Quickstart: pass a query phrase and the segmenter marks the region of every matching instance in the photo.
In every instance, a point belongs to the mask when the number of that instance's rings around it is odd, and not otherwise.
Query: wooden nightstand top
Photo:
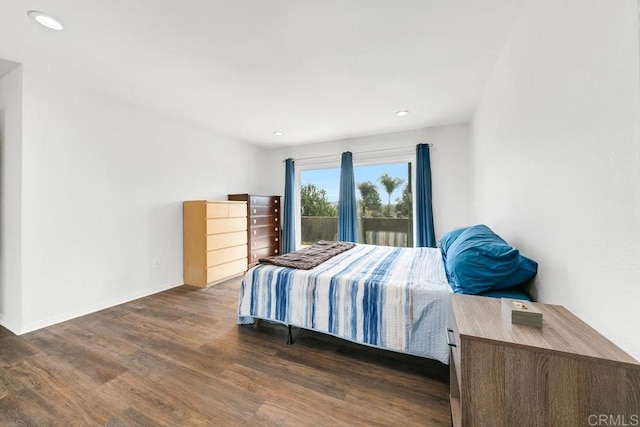
[[[497,341],[508,345],[532,347],[545,350],[561,352],[584,357],[602,359],[640,366],[639,362],[618,347],[562,306],[537,303],[531,303],[543,313],[543,329],[528,326],[514,325],[507,318],[502,315],[500,299],[459,294],[450,296],[458,333],[470,339]]]

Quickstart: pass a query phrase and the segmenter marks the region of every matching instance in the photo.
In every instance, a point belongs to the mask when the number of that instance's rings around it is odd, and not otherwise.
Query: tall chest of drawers
[[[197,201],[184,201],[183,206],[183,225],[184,265],[183,278],[185,284],[193,286],[204,287],[240,275],[247,270],[247,202],[213,201],[199,200]]]
[[[255,266],[258,262],[259,258],[281,254],[281,197],[273,195],[269,196],[246,194],[228,194],[229,200],[246,202],[247,226],[247,253],[249,268]]]

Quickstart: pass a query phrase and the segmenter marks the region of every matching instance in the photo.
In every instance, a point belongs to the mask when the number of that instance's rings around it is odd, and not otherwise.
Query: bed
[[[262,319],[322,332],[362,344],[399,352],[430,358],[448,364],[449,355],[444,324],[449,320],[449,294],[453,292],[448,282],[440,248],[398,248],[359,244],[308,271],[270,265],[258,265],[247,272],[241,284],[238,323],[247,324]]]
[[[249,270],[242,280],[239,299],[238,324],[249,324],[261,319],[321,332],[366,345],[433,359],[448,364],[449,356],[446,332],[450,310],[449,295],[454,292],[489,296],[529,299],[518,287],[533,278],[537,272],[537,262],[522,255],[485,225],[481,224],[451,231],[442,236],[439,248],[399,248],[359,244],[308,270],[261,264]]]

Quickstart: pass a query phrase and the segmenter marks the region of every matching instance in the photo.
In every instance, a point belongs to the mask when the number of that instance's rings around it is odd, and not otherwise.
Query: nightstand
[[[626,420],[628,426],[635,419],[640,423],[640,364],[562,306],[531,303],[543,313],[543,329],[513,324],[501,314],[501,299],[466,295],[451,295],[452,314],[448,334],[451,348],[450,369],[452,418],[454,426],[562,426],[599,425],[603,416],[613,416],[609,419]]]

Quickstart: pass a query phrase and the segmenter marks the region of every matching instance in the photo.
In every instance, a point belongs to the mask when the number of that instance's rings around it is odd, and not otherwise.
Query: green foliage
[[[381,201],[379,193],[377,188],[374,184],[369,181],[363,182],[357,185],[359,191],[361,195],[360,203],[360,207],[362,211],[362,217],[365,217],[368,211],[370,216],[376,216],[376,213],[380,211],[381,207]]]
[[[391,215],[391,210],[390,199],[391,195],[395,190],[399,186],[404,183],[404,180],[400,178],[393,178],[389,175],[385,173],[385,174],[380,177],[379,180],[385,189],[388,194],[388,199],[387,210],[386,215],[390,217]]]
[[[315,184],[307,184],[301,186],[301,216],[316,216],[337,217],[337,209],[327,200],[326,191],[327,190],[318,188]]]
[[[396,205],[396,210],[399,214],[400,217],[407,218],[411,217],[413,211],[412,204],[412,194],[408,184],[406,184],[404,188],[402,193],[402,197],[396,199],[397,204]]]

